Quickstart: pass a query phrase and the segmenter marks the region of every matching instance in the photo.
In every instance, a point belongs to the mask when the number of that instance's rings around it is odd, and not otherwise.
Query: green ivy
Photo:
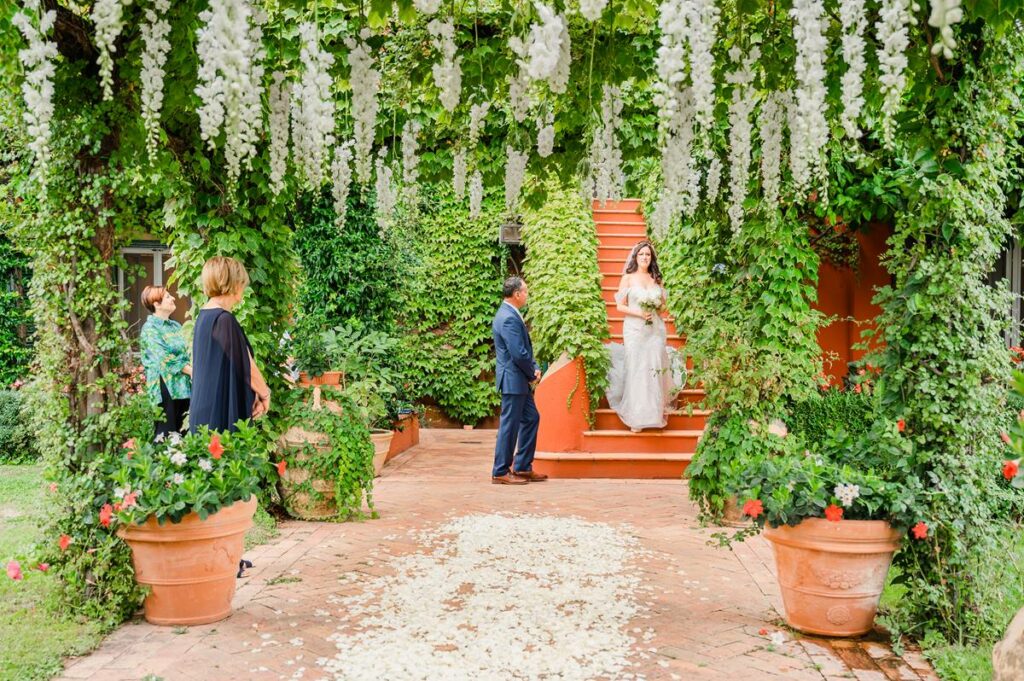
[[[527,312],[536,358],[543,363],[555,362],[564,352],[571,358],[583,357],[592,416],[607,387],[607,374],[610,361],[604,342],[609,338],[607,315],[601,292],[601,274],[597,264],[598,241],[591,211],[580,195],[579,187],[564,184],[554,176],[541,181],[546,199],[540,207],[525,209],[523,216],[522,240],[528,252],[523,272],[531,293]]]
[[[30,279],[29,258],[15,248],[8,238],[0,236],[0,387],[8,386],[15,381],[27,378],[32,352],[32,336],[34,331],[31,316],[28,294]]]
[[[18,391],[0,390],[0,464],[13,464],[30,462],[39,458],[39,452],[29,418],[25,412],[24,399],[24,394]]]

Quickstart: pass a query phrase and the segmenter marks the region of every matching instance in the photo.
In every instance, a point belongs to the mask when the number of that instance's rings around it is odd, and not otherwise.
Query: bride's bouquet
[[[649,289],[642,292],[637,302],[639,306],[643,311],[651,314],[651,318],[645,320],[645,325],[652,325],[654,316],[658,314],[662,305],[662,294],[660,289]]]

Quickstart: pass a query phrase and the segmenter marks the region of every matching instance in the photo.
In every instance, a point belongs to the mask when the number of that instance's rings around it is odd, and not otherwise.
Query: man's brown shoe
[[[502,476],[492,476],[492,484],[497,484],[520,485],[527,484],[529,481],[511,473],[507,473]]]
[[[547,480],[549,476],[545,474],[541,474],[530,470],[531,471],[515,472],[511,474],[519,478],[529,482],[538,482]]]

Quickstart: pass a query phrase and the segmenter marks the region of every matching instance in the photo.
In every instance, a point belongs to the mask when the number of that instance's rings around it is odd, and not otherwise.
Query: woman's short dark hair
[[[511,297],[523,287],[525,282],[520,276],[511,276],[504,281],[503,288],[503,296],[507,298]]]
[[[162,301],[166,293],[165,287],[161,286],[146,286],[141,295],[141,301],[144,307],[151,313],[155,313],[155,306]]]
[[[651,262],[649,268],[649,273],[657,284],[662,284],[662,275],[658,265],[654,247],[650,241],[645,240],[638,243],[633,249],[630,254],[625,273],[629,275],[638,271],[637,257],[640,251],[645,247],[649,248],[651,253]]]

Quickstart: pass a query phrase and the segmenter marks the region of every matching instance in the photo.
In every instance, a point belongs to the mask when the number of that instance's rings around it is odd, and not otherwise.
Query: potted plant
[[[791,433],[781,419],[749,422],[750,438],[760,444],[757,455],[749,457],[730,483],[744,515],[754,520],[754,526],[738,534],[743,537],[762,531],[772,545],[787,623],[802,632],[827,636],[860,636],[871,630],[892,557],[915,518],[915,500],[921,491],[920,483],[905,479],[891,463],[904,460],[908,443],[901,439],[904,422],[875,422],[868,433],[856,438],[834,423],[832,434],[816,441]],[[910,531],[917,539],[927,535],[928,527],[918,521]]]
[[[315,402],[309,391],[300,389],[288,391],[284,394],[281,421],[284,431],[279,439],[280,448],[278,467],[280,478],[278,489],[284,506],[292,516],[310,520],[346,519],[363,516],[364,498],[371,515],[374,515],[372,498],[373,462],[373,448],[368,427],[348,394],[338,389],[324,387],[325,403],[333,404],[335,408],[328,408]]]
[[[270,472],[266,445],[255,428],[240,423],[238,432],[219,434],[206,431],[182,437],[176,434],[150,441],[137,437],[123,443],[124,456],[109,474],[113,499],[100,510],[101,524],[121,523],[116,533],[130,545],[137,582],[151,589],[144,603],[146,620],[157,625],[193,625],[217,621],[229,616],[245,532],[252,524],[261,477]]]
[[[1024,607],[1022,607],[1010,623],[1001,641],[994,646],[992,658],[993,666],[993,681],[1012,681],[1016,679],[1024,678]],[[1024,471],[1021,466],[1024,455],[1024,410],[1013,423],[1010,434],[1003,434],[1003,439],[1010,449],[1012,458],[1007,458],[1003,463],[1001,473],[1007,484],[1017,489],[1024,489]],[[1024,396],[1024,374],[1017,370],[1014,374],[1014,391],[1018,397]],[[1013,348],[1019,358],[1024,354],[1019,348]]]
[[[318,314],[308,314],[300,318],[289,335],[287,343],[287,351],[290,359],[298,373],[298,384],[303,387],[316,386],[339,386],[343,379],[343,372],[332,366],[332,358],[329,353],[326,344],[328,324],[325,318]]]

